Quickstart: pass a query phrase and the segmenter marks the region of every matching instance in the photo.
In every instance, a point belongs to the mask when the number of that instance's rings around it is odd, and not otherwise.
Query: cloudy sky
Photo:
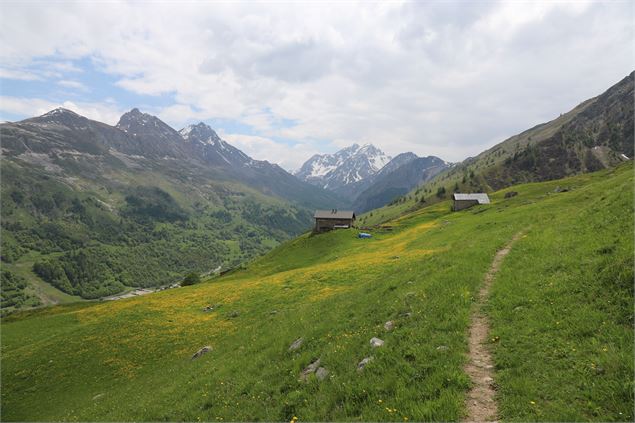
[[[134,107],[158,116],[177,129],[200,120],[210,124],[224,138],[257,159],[266,159],[293,170],[314,153],[333,152],[354,142],[375,144],[391,156],[407,150],[456,162],[476,154],[518,132],[555,117],[616,83],[634,69],[633,5],[629,2],[431,2],[331,3],[177,2],[95,3],[3,1],[0,6],[0,120],[18,120],[62,106],[94,119],[115,125],[122,113]]]

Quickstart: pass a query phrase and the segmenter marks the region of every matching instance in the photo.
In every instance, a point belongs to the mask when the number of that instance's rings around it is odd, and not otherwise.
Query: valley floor
[[[524,233],[501,263],[482,311],[491,323],[486,348],[494,360],[493,379],[499,419],[509,421],[633,421],[633,168],[631,162],[615,169],[564,180],[513,187],[519,195],[505,200],[505,190],[492,195],[492,204],[452,214],[446,201],[394,220],[390,232],[374,232],[372,239],[358,239],[355,232],[346,230],[315,236],[302,236],[279,247],[242,271],[192,286],[114,302],[65,305],[10,316],[2,322],[2,421],[178,421],[337,421],[457,421],[467,417],[466,398],[473,383],[464,369],[469,360],[469,318],[495,254],[520,231]],[[299,376],[316,358],[328,373],[323,379],[311,373],[305,382]],[[192,355],[206,345],[212,350],[192,361]],[[370,341],[375,336],[385,343],[373,349]],[[302,337],[300,348],[290,351],[289,346]],[[362,370],[358,364],[371,356]]]

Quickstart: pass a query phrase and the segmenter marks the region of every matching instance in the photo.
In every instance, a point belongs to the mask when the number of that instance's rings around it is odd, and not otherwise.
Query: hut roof
[[[490,200],[487,194],[483,193],[478,193],[466,194],[460,193],[456,193],[452,195],[454,200],[462,201],[460,200],[467,201],[471,200],[474,201],[478,201],[479,204],[489,204]]]
[[[353,211],[346,211],[334,209],[330,210],[316,210],[313,218],[328,219],[355,219],[355,215]]]

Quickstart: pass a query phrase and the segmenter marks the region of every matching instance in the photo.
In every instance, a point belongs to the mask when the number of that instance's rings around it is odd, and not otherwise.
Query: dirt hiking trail
[[[511,249],[514,243],[522,236],[523,232],[518,232],[505,247],[497,252],[487,273],[478,295],[478,300],[471,317],[469,332],[469,361],[465,369],[472,382],[472,387],[468,393],[466,406],[467,412],[464,422],[496,422],[498,417],[498,411],[495,396],[496,392],[493,377],[493,362],[492,357],[487,347],[489,328],[489,322],[482,309],[488,298],[490,289],[495,276],[499,270],[504,259]]]

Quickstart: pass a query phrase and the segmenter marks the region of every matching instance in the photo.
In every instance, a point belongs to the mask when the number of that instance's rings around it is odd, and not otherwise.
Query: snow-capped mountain
[[[313,155],[294,175],[307,182],[335,192],[346,192],[346,186],[359,183],[371,177],[381,170],[392,159],[374,146],[369,144],[361,145],[355,144],[333,154]]]

